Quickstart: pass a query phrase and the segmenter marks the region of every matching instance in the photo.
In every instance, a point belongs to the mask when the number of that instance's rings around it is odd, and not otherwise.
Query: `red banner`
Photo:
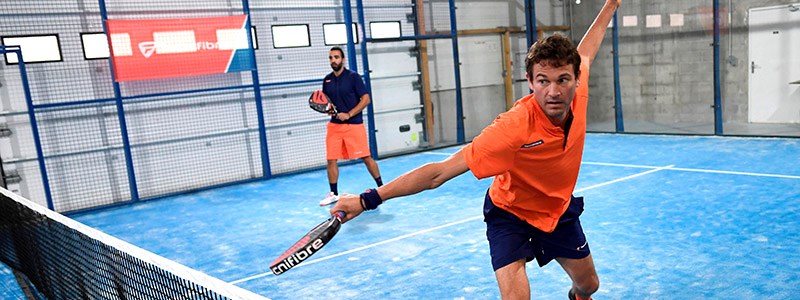
[[[247,15],[184,19],[132,20],[108,20],[107,25],[114,68],[115,80],[119,82],[137,80],[178,77],[243,71],[252,69],[247,38],[249,31],[245,29]]]

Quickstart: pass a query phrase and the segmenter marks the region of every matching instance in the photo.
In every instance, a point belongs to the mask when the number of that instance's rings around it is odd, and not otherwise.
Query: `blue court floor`
[[[575,195],[585,196],[585,211],[581,217],[602,285],[593,299],[800,299],[795,287],[800,286],[800,158],[800,139],[588,134],[583,163]],[[368,212],[345,224],[332,242],[306,262],[280,276],[272,276],[267,265],[315,225],[328,218],[328,210],[317,205],[328,189],[324,170],[75,216],[79,221],[165,257],[273,299],[499,299],[481,215],[483,196],[492,179],[478,180],[468,172],[431,191],[389,201],[374,212]],[[565,299],[571,281],[555,261],[540,269],[533,261],[527,265],[533,299]],[[454,147],[377,161],[385,182],[425,163],[442,160],[459,148]],[[340,167],[340,192],[358,193],[375,185],[362,163]]]

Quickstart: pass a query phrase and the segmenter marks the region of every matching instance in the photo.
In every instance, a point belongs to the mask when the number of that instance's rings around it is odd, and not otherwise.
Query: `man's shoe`
[[[568,293],[568,298],[571,300],[578,300],[578,298],[575,294],[571,288]],[[591,296],[590,298],[586,299],[587,300],[592,300]]]
[[[338,201],[339,200],[339,196],[334,194],[333,192],[329,192],[324,199],[320,202],[320,206],[325,206],[330,205]]]

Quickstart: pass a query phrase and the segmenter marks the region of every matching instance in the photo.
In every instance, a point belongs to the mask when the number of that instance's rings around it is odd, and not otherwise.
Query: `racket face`
[[[296,266],[307,259],[327,244],[339,230],[342,216],[337,215],[318,225],[271,263],[270,268],[273,274],[279,275]]]
[[[311,95],[308,100],[309,104],[309,107],[318,112],[323,113],[328,113],[335,112],[335,108],[333,106],[330,102],[329,98],[320,90],[315,90]]]

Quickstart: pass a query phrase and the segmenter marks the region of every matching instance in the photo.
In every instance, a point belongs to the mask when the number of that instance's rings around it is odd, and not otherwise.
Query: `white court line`
[[[337,257],[360,251],[378,246],[399,240],[411,237],[429,232],[483,218],[484,216],[480,215],[434,227],[403,235],[390,239],[367,245],[317,259],[308,261],[293,267],[296,268],[309,265],[326,260]],[[576,190],[574,192],[580,192],[618,182],[634,178],[673,167],[671,164],[670,166],[660,167],[656,167],[656,169],[643,172],[603,183]],[[229,282],[230,284],[236,284],[264,277],[273,274],[270,272],[267,272]]]
[[[580,192],[599,187],[630,179],[638,177],[663,170],[667,169],[671,169],[675,165],[668,165],[670,166],[659,167],[655,169],[648,171],[643,172],[624,177],[610,181],[598,184],[583,188],[575,190],[574,192]]]
[[[422,154],[430,154],[435,155],[450,156],[457,152],[452,153],[440,152],[425,152]]]
[[[800,176],[790,175],[775,174],[746,172],[730,171],[716,170],[707,169],[685,168],[675,168],[673,167],[669,170],[679,171],[709,173],[752,176],[765,177],[783,178],[792,179],[800,179]],[[583,162],[583,164],[591,165],[612,166],[620,167],[641,168],[648,168],[655,169],[661,167],[653,166],[641,165],[619,164],[610,163],[588,162]]]
[[[759,173],[741,172],[732,171],[710,170],[701,169],[681,168],[673,168],[672,170],[686,171],[691,172],[695,172],[716,173],[721,174],[744,175],[750,176],[769,177],[784,178],[793,179],[800,179],[800,176],[787,175],[775,174]]]
[[[781,178],[794,179],[800,179],[800,176],[779,174],[759,173],[748,172],[728,171],[706,169],[686,168],[677,168],[671,167],[670,170],[679,171],[709,173],[752,176]],[[655,169],[662,168],[657,166],[624,164],[611,163],[593,162],[584,162],[582,164],[590,165],[609,166],[619,167],[638,168]],[[427,154],[447,156],[454,154],[455,153],[437,152],[425,152],[422,154]]]
[[[609,166],[619,167],[640,168],[647,168],[651,169],[658,168],[657,166],[637,165],[625,164],[610,163],[594,162],[582,162],[582,164],[592,165]]]

